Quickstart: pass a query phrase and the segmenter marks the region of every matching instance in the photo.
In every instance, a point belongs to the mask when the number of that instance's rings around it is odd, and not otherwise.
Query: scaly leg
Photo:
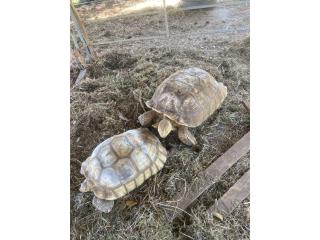
[[[181,141],[182,142],[187,145],[189,146],[193,146],[197,144],[197,142],[195,138],[192,134],[188,129],[189,128],[185,126],[181,126],[180,128],[179,126],[178,133],[178,137]]]
[[[157,113],[155,111],[151,110],[149,111],[148,111],[140,115],[138,118],[139,121],[142,126],[146,126],[150,124],[151,124],[152,120],[157,116]]]
[[[163,138],[167,137],[167,136],[173,129],[173,127],[171,121],[165,117],[159,122],[160,123],[156,126],[158,126],[158,132],[161,138]]]
[[[107,213],[109,213],[111,210],[114,204],[114,201],[110,200],[108,200],[100,199],[94,196],[93,200],[92,202],[95,207],[100,211]]]

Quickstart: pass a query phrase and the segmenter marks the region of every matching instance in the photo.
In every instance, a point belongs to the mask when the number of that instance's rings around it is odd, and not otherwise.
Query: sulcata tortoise
[[[158,129],[159,134],[163,139],[173,130],[177,129],[178,133],[178,138],[187,145],[196,145],[197,141],[190,131],[189,132],[188,127],[196,127],[202,124],[215,110],[219,108],[227,95],[227,88],[223,84],[216,81],[212,75],[201,69],[194,67],[178,71],[167,78],[157,87],[153,96],[146,104],[151,110],[146,112],[139,116],[138,120],[142,126],[147,126],[153,122],[155,122],[154,127]]]
[[[158,138],[151,133],[147,128],[140,128],[138,129],[130,130],[121,134],[112,137],[99,144],[94,150],[90,157],[83,162],[81,168],[81,174],[86,177],[80,188],[80,192],[94,191],[93,205],[99,210],[105,212],[110,212],[113,206],[115,199],[122,197],[142,184],[147,179],[162,169],[167,157],[167,151],[161,144]]]

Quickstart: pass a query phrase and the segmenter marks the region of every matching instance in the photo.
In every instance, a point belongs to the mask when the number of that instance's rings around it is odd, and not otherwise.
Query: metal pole
[[[166,7],[166,0],[163,0],[163,4],[164,12],[165,20],[166,34],[167,38],[169,38],[169,30],[168,21]]]

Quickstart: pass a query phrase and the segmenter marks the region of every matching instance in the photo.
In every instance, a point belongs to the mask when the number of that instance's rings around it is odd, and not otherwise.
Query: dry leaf
[[[134,200],[127,200],[126,202],[126,206],[131,207],[132,207],[138,204],[138,202]]]

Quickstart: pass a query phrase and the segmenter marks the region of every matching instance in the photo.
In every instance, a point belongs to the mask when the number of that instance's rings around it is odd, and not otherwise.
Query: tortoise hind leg
[[[140,115],[138,118],[139,121],[142,126],[146,126],[150,124],[151,124],[152,120],[157,116],[157,113],[155,111],[151,110],[149,111],[148,111]]]
[[[106,200],[98,198],[94,196],[93,200],[92,202],[95,207],[100,211],[107,213],[109,213],[111,210],[114,204],[114,201],[110,200]]]
[[[181,141],[182,142],[187,145],[189,146],[193,146],[197,144],[197,142],[195,138],[192,133],[188,130],[188,127],[184,126],[180,126],[178,130],[178,137]]]

